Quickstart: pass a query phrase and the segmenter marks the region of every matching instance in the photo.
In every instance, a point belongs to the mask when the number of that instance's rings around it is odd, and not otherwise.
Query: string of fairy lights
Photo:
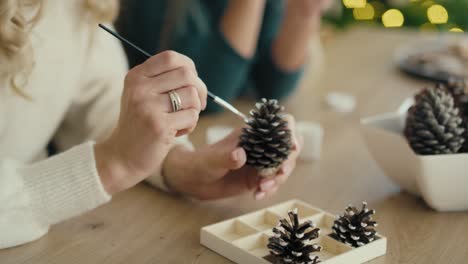
[[[342,0],[345,7],[351,9],[355,20],[362,21],[371,21],[380,19],[383,26],[390,28],[401,27],[404,25],[405,19],[404,13],[397,8],[392,8],[388,9],[379,1],[355,0]],[[420,29],[428,29],[436,25],[448,24],[449,18],[449,14],[447,10],[443,5],[430,0],[407,0],[411,3],[417,3],[421,5],[421,7],[426,9],[427,23],[422,24]],[[461,28],[455,25],[451,25],[449,29],[450,32],[464,32]]]

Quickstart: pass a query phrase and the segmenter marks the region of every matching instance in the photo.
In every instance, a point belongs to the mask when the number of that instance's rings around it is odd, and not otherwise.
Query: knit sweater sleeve
[[[49,226],[92,209],[108,201],[110,197],[104,190],[97,174],[94,160],[93,143],[85,143],[47,160],[31,164],[25,164],[17,161],[4,159],[0,161],[0,249],[15,246],[35,240],[47,233]]]
[[[104,89],[106,81],[95,79],[93,83],[89,78],[87,84],[96,84],[90,88],[99,90],[94,94],[90,92],[84,93],[82,97],[78,94],[79,99],[75,102],[65,118],[64,126],[59,129],[56,139],[61,150],[67,150],[51,158],[33,163],[11,160],[6,157],[0,157],[0,248],[6,248],[29,242],[39,238],[47,232],[50,226],[93,209],[109,201],[111,197],[104,189],[96,168],[93,147],[91,139],[97,138],[113,125],[117,112],[114,108],[105,109],[106,104],[113,103],[118,105],[118,96]],[[97,37],[91,47],[102,50],[105,56],[97,67],[114,68],[111,72],[117,75],[113,76],[117,81],[119,75],[125,73],[125,67],[124,58],[119,61],[118,56],[123,56],[117,44],[111,40]],[[83,111],[75,106],[80,104],[91,107],[87,117],[78,117]],[[112,77],[101,70],[103,79]],[[103,45],[103,40],[112,42],[107,46]],[[86,79],[86,73],[81,76]],[[93,102],[88,105],[84,102]],[[107,65],[106,59],[110,60]]]
[[[95,104],[91,111],[94,120],[79,117],[80,112],[76,107],[76,102],[70,110],[65,119],[64,125],[59,129],[56,139],[57,144],[63,152],[53,157],[34,163],[21,162],[4,158],[0,159],[0,249],[15,246],[35,240],[47,233],[50,226],[95,208],[109,201],[111,197],[104,189],[100,180],[95,164],[93,142],[82,143],[87,139],[96,138],[108,128],[115,119],[115,110],[104,111],[104,103],[99,102],[98,97],[89,93],[84,95],[78,101],[82,103],[89,101]],[[98,117],[102,118],[101,126],[92,129],[92,122],[96,122]],[[96,87],[105,87],[104,82],[96,81]],[[114,52],[118,51],[116,43],[110,45]],[[102,89],[95,94],[105,96]],[[124,72],[125,65],[115,72]],[[106,98],[110,102],[118,97]],[[114,57],[118,57],[119,53],[115,53]],[[109,65],[117,65],[111,61]]]

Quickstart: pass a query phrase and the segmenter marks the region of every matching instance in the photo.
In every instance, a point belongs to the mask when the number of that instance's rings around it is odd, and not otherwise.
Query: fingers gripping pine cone
[[[457,153],[462,147],[465,141],[465,126],[461,117],[459,109],[455,104],[453,96],[444,88],[440,86],[428,88],[424,90],[416,96],[416,101],[414,106],[410,108],[408,114],[406,122],[405,133],[410,145],[415,152],[422,155],[445,154]]]
[[[367,207],[367,203],[363,202],[362,210],[360,211],[355,207],[350,205],[346,208],[344,213],[342,215],[338,215],[336,219],[332,228],[333,232],[338,240],[349,245],[353,247],[357,247],[362,246],[375,240],[376,231],[375,228],[378,224],[374,221],[372,221],[372,217],[375,213],[375,210],[369,210]]]
[[[240,139],[240,146],[247,152],[247,164],[248,164],[258,169],[261,176],[267,177],[275,174],[279,168],[282,162],[286,160],[291,152],[292,145],[291,134],[287,121],[283,119],[282,114],[284,107],[279,105],[277,100],[271,100],[263,99],[259,102],[255,104],[256,108],[250,111],[251,117],[247,123],[248,127],[243,129],[243,133]]]
[[[277,259],[278,263],[298,264],[303,263],[315,264],[321,262],[318,256],[313,255],[314,252],[320,252],[322,248],[320,245],[311,243],[312,240],[318,238],[321,229],[315,227],[312,221],[307,221],[301,224],[299,223],[297,209],[288,212],[288,215],[291,220],[281,219],[278,226],[273,229],[274,236],[270,237],[267,247],[270,249],[270,253]]]

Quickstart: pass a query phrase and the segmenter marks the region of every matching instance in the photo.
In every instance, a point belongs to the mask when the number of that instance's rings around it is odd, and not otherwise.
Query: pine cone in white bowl
[[[401,188],[410,193],[422,197],[429,206],[438,211],[453,211],[468,210],[468,153],[447,154],[433,155],[418,155],[413,151],[404,135],[405,121],[406,121],[408,109],[414,104],[414,98],[407,98],[396,112],[386,113],[362,119],[361,122],[362,133],[368,148],[373,157],[388,177],[398,184]]]

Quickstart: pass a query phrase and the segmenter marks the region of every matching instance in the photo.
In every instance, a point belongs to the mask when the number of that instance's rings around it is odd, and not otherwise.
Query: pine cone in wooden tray
[[[240,139],[240,146],[246,151],[247,157],[247,164],[256,168],[262,177],[267,177],[275,174],[279,168],[282,162],[286,160],[291,152],[292,143],[291,140],[291,130],[287,127],[288,123],[283,119],[282,114],[284,107],[278,104],[278,100],[268,100],[263,98],[260,102],[256,103],[256,108],[250,111],[250,118],[247,124],[249,127],[243,129],[243,133]]]
[[[369,210],[366,202],[363,202],[362,208],[360,212],[356,207],[350,205],[347,207],[342,215],[338,215],[336,219],[332,228],[335,238],[344,243],[350,246],[355,247],[359,247],[369,243],[375,240],[376,232],[375,228],[378,224],[372,220],[372,216],[375,214],[375,210]]]
[[[290,200],[262,209],[206,226],[201,229],[200,240],[201,244],[236,263],[264,264],[323,263],[335,264],[340,263],[365,263],[386,253],[387,243],[387,238],[379,234],[375,234],[375,241],[361,247],[352,247],[337,239],[332,229],[335,222],[334,215],[303,201],[297,200]],[[372,225],[371,220],[366,218],[362,222]],[[370,239],[369,234],[364,234]]]
[[[455,104],[453,96],[443,86],[439,85],[436,87],[431,87],[424,90],[417,95],[415,105],[409,109],[405,128],[405,135],[412,149],[418,154],[424,155],[445,154],[450,154],[459,152],[465,141],[465,126],[460,115],[460,110]]]
[[[313,264],[321,262],[318,256],[313,255],[314,252],[319,252],[323,249],[321,246],[312,242],[312,240],[317,239],[320,233],[320,229],[315,226],[312,221],[309,220],[299,224],[299,222],[297,209],[294,209],[288,212],[288,214],[290,221],[286,219],[280,219],[279,225],[273,229],[274,236],[270,237],[267,246],[270,250],[270,252],[276,259],[278,263],[305,264]]]

